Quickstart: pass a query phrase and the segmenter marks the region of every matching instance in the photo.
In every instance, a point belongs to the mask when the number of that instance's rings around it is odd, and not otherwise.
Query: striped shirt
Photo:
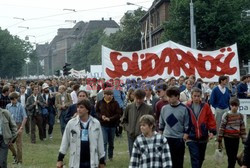
[[[142,134],[137,137],[134,143],[131,157],[130,162],[129,168],[171,168],[172,164],[170,152],[167,140],[164,136],[160,134],[155,132],[153,136],[151,138],[147,138]]]
[[[26,118],[27,118],[27,116],[26,112],[24,108],[21,104],[22,103],[17,102],[15,105],[11,103],[7,104],[6,108],[11,114],[11,115],[16,123],[22,123],[23,119]]]
[[[243,115],[239,113],[233,113],[230,111],[226,113],[222,116],[222,120],[221,125],[219,131],[219,137],[239,138],[243,138],[242,139],[244,142],[246,139],[246,131],[244,122],[243,117]]]

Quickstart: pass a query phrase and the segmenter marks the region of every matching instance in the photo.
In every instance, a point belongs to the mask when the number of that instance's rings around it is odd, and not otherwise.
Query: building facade
[[[150,33],[151,35],[151,45],[154,46],[160,44],[161,37],[164,30],[164,26],[163,25],[169,18],[169,12],[170,0],[155,0],[150,8],[149,8],[147,12],[139,21],[142,27],[141,31],[142,33],[142,43],[143,49],[151,47],[150,46]]]
[[[107,34],[113,33],[119,30],[119,25],[111,18],[105,21],[103,17],[101,20],[94,20],[87,22],[80,21],[72,28],[59,28],[57,34],[49,44],[46,53],[39,57],[43,57],[44,61],[44,71],[45,75],[52,75],[54,74],[56,70],[62,69],[62,67],[66,64],[64,63],[68,63],[69,58],[68,57],[70,51],[74,48],[76,44],[80,42],[89,34],[94,31],[102,29],[103,31],[104,29]]]

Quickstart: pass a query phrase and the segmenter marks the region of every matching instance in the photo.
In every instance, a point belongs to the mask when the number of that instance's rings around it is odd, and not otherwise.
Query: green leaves
[[[69,60],[72,65],[73,69],[80,70],[85,69],[89,71],[91,65],[101,65],[101,46],[104,45],[110,48],[115,50],[126,51],[133,51],[141,49],[140,36],[141,38],[141,25],[139,24],[139,20],[146,12],[139,9],[132,14],[127,12],[124,16],[124,19],[121,23],[121,29],[115,33],[108,36],[102,32],[104,31],[102,30],[95,31],[91,33],[86,37],[84,39],[81,43],[77,44],[74,48],[69,54]]]
[[[12,36],[7,30],[4,30],[0,29],[0,77],[3,78],[9,78],[21,76],[23,71],[23,67],[25,63],[24,59],[30,56],[28,55],[33,51],[32,46],[28,43],[20,39],[16,36]]]
[[[73,68],[77,70],[81,70],[85,69],[89,71],[90,67],[90,65],[97,65],[101,64],[101,46],[100,42],[101,38],[104,34],[103,35],[103,30],[98,30],[89,34],[82,42],[77,44],[74,48],[69,54],[69,60],[72,65]]]
[[[139,20],[143,17],[146,12],[140,9],[135,10],[134,13],[127,13],[124,15],[124,19],[121,23],[121,30],[115,33],[110,35],[110,38],[108,38],[108,42],[109,44],[107,47],[117,50],[122,51],[133,51],[140,50],[141,48],[141,44],[140,40],[141,36],[141,26],[139,22]]]
[[[247,51],[250,45],[250,40],[246,40],[250,38],[250,22],[246,23],[241,18],[241,13],[243,10],[250,9],[250,1],[248,0],[194,0],[194,20],[195,20],[198,49],[205,50],[214,50],[234,43],[238,44],[239,55],[241,59],[249,59],[250,55]],[[172,40],[183,45],[190,46],[190,20],[189,5],[190,1],[184,0],[179,0],[171,2],[170,13],[170,17],[169,21],[165,25],[165,31],[163,37],[161,41]]]

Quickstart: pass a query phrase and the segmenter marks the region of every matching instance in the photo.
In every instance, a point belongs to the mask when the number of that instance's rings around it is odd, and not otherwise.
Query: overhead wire
[[[44,16],[40,17],[28,18],[19,22],[16,23],[9,26],[7,26],[7,29],[25,22],[37,20],[42,20],[44,19],[53,17],[66,15],[78,13],[90,11],[106,9],[119,7],[126,6],[128,5],[126,4],[120,4],[122,5],[117,5],[102,7],[87,9],[77,10],[65,13],[61,13],[57,14]],[[32,28],[32,27],[29,29],[38,29],[52,27],[61,26],[59,25],[50,25],[52,26],[36,27]],[[150,2],[151,2],[150,0],[148,1],[137,2],[137,4],[145,3]],[[31,7],[34,8],[49,9],[53,9],[51,8],[47,8],[35,7]],[[24,30],[17,33],[18,34],[22,33],[28,30]],[[11,6],[18,6],[16,5],[8,5]],[[56,10],[58,9],[54,9],[52,10]],[[62,24],[60,25],[64,25],[66,24]],[[23,7],[25,6],[20,6]]]

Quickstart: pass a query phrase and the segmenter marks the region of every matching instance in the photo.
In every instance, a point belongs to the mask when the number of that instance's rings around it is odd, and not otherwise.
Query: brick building
[[[163,32],[164,30],[163,24],[168,20],[169,16],[169,10],[170,0],[154,0],[153,4],[152,5],[148,10],[147,12],[139,21],[142,26],[142,31],[141,29],[142,34],[142,38],[143,48],[147,48],[150,46],[149,43],[149,30],[151,27],[151,32],[152,46],[154,46],[160,44],[160,40]],[[148,23],[151,21],[151,24]],[[150,15],[150,20],[149,18]]]

